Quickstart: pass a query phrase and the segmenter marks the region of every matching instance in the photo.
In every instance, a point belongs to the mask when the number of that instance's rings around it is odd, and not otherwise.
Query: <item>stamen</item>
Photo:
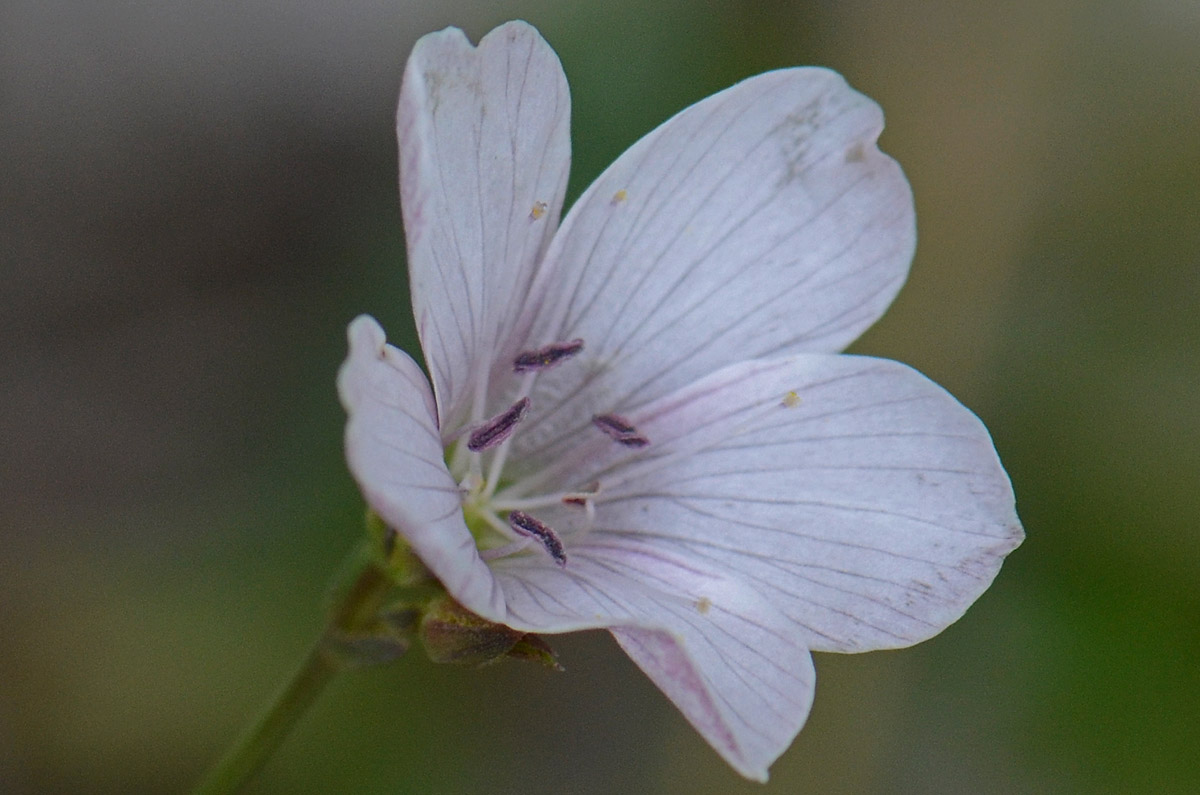
[[[551,528],[528,514],[518,510],[514,510],[509,513],[508,519],[510,527],[519,534],[536,539],[541,542],[555,562],[560,566],[565,566],[567,561],[566,554],[560,539]]]
[[[580,495],[573,495],[562,498],[561,503],[574,507],[580,507],[584,509],[587,522],[587,528],[590,529],[594,524],[596,512],[595,502],[590,496]]]
[[[531,543],[531,538],[522,538],[498,547],[479,551],[481,559],[488,561],[506,557],[520,551]]]
[[[514,360],[514,372],[523,372],[545,370],[579,353],[583,348],[583,339],[576,339],[568,342],[553,343],[537,349],[520,353]]]
[[[639,448],[649,445],[649,439],[638,432],[636,428],[627,420],[619,415],[611,414],[595,415],[592,419],[593,424],[613,440],[627,447]]]
[[[513,497],[507,490],[491,500],[490,504],[495,511],[510,511],[515,510],[524,511],[562,504],[582,506],[600,494],[600,482],[596,482],[584,490],[568,491],[531,497]]]
[[[507,410],[484,423],[470,434],[467,445],[468,449],[474,452],[480,452],[492,448],[501,443],[511,435],[517,425],[524,417],[529,407],[530,402],[528,397],[523,397]]]
[[[593,499],[599,495],[601,490],[601,485],[599,481],[595,481],[586,489],[578,492],[565,494],[561,499],[562,504],[586,508],[589,514],[594,513],[594,506]]]
[[[464,495],[470,495],[478,491],[482,483],[482,476],[481,472],[469,471],[467,473],[458,484],[459,491]]]
[[[482,519],[500,535],[506,537],[508,536],[508,531],[512,529],[490,510],[482,510],[477,513]]]

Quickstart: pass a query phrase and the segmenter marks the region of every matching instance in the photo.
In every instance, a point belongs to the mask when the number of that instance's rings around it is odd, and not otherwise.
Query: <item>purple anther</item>
[[[595,415],[592,419],[593,424],[615,441],[627,447],[639,448],[649,445],[649,439],[643,435],[626,419],[618,415],[611,414]]]
[[[517,425],[524,417],[529,407],[530,402],[528,397],[524,397],[507,410],[484,423],[470,434],[467,445],[470,451],[479,452],[489,449],[501,443],[511,435]]]
[[[516,532],[521,535],[534,538],[541,542],[555,562],[560,566],[565,566],[567,561],[566,554],[560,539],[552,529],[532,516],[519,510],[514,510],[509,513],[508,520],[510,527]]]
[[[577,339],[567,342],[553,343],[534,350],[519,353],[514,361],[514,372],[521,372],[545,370],[577,354],[583,349],[584,343],[582,339]]]

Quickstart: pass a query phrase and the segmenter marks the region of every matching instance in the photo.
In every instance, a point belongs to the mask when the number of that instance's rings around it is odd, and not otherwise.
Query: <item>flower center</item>
[[[573,358],[583,350],[583,340],[557,342],[518,354],[513,363],[513,373],[525,374],[518,398],[510,407],[488,419],[479,419],[462,432],[468,438],[454,442],[447,450],[448,467],[459,484],[464,519],[486,561],[526,551],[548,555],[559,566],[568,565],[568,543],[551,527],[531,512],[565,505],[584,511],[584,527],[590,527],[595,515],[595,502],[599,492],[599,483],[581,490],[565,491],[543,488],[531,496],[507,497],[503,472],[514,436],[530,412],[534,410],[529,395],[538,374]],[[632,448],[644,447],[650,442],[624,417],[612,413],[593,416],[592,424],[619,445]]]

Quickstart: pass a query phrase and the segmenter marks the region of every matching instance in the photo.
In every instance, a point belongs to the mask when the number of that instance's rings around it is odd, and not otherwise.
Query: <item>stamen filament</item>
[[[583,504],[591,501],[598,494],[598,490],[584,491],[563,492],[542,496],[526,498],[505,498],[503,494],[498,495],[489,503],[493,509],[498,511],[527,510],[576,502]]]
[[[468,472],[463,482],[465,491],[469,493],[474,492],[480,483],[484,480],[483,475],[481,459],[480,455],[470,455],[468,461]]]
[[[483,499],[490,499],[498,487],[502,471],[507,458],[512,439],[510,432],[504,439],[492,457],[489,467],[487,480],[482,495]],[[518,403],[523,401],[528,405],[528,396],[531,391],[537,372],[528,372],[523,379],[519,393],[521,397]]]
[[[506,557],[522,550],[529,546],[533,539],[528,537],[523,537],[504,545],[480,551],[480,556],[483,560],[488,561]]]
[[[490,499],[498,486],[501,474],[508,455],[510,447],[509,440],[506,440],[494,454],[490,463],[488,478],[483,493],[484,499]]]
[[[459,473],[467,471],[469,458],[478,458],[478,456],[472,456],[467,448],[465,444],[455,444],[448,463],[448,468],[455,476]]]
[[[480,508],[478,511],[479,516],[491,527],[504,537],[509,538],[513,538],[513,531],[509,524],[501,520],[491,508]]]

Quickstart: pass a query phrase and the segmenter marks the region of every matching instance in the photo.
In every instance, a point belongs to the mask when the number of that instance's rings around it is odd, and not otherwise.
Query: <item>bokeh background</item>
[[[892,309],[853,349],[910,362],[947,387],[986,420],[1014,482],[1028,538],[968,616],[937,638],[910,650],[818,658],[818,697],[808,725],[762,787],[738,780],[602,632],[559,639],[565,675],[511,662],[478,671],[434,667],[417,654],[394,666],[340,676],[250,789],[257,793],[825,793],[1191,793],[1200,791],[1200,3],[1183,0],[1050,0],[847,2],[628,0],[500,3],[402,0],[187,2],[0,0],[0,791],[7,793],[183,792],[270,696],[321,627],[324,586],[360,532],[362,504],[343,466],[334,382],[349,318],[369,311],[414,352],[395,179],[393,109],[403,62],[418,35],[455,23],[475,38],[509,17],[533,21],[559,52],[574,93],[572,197],[633,140],[682,107],[759,70],[799,64],[830,65],[882,105],[889,120],[881,145],[904,165],[916,193],[920,244],[911,277]]]

